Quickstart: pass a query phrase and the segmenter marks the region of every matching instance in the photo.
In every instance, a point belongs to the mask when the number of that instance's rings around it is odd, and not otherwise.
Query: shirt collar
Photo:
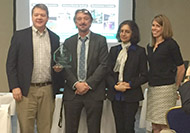
[[[127,48],[127,49],[131,46],[131,42],[125,43],[122,42],[121,44],[122,48]]]
[[[33,26],[32,25],[32,30],[36,33],[40,35],[42,35],[46,33],[47,32],[47,28],[46,27],[42,33],[40,33],[38,29]]]
[[[91,32],[90,32],[85,36],[89,39],[90,39],[90,36]],[[78,39],[82,38],[81,37],[78,33]]]
[[[137,48],[137,45],[131,44],[131,45],[128,50],[134,50],[134,52]]]
[[[132,43],[128,49],[128,51],[132,50],[136,50],[137,46],[138,45],[133,44]],[[118,48],[118,50],[121,50],[122,49],[122,45],[121,42]]]

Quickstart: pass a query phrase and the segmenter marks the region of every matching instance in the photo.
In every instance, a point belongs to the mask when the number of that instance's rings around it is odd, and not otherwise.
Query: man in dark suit
[[[179,92],[181,99],[182,104],[182,108],[186,113],[190,114],[190,65],[187,69],[185,76],[184,83],[180,86],[178,90],[179,90]]]
[[[77,133],[80,117],[81,111],[84,106],[87,116],[88,133],[100,133],[100,125],[103,105],[103,101],[105,97],[105,85],[104,78],[106,73],[107,67],[107,62],[108,50],[106,41],[105,37],[94,33],[90,31],[90,27],[92,23],[93,19],[89,11],[85,9],[80,9],[75,12],[74,21],[79,32],[75,35],[67,39],[64,44],[67,49],[71,52],[72,56],[72,61],[70,62],[71,68],[65,68],[65,76],[66,80],[64,94],[65,121],[66,125],[66,133]],[[85,59],[81,59],[83,54]],[[85,44],[85,50],[82,48]],[[83,42],[80,40],[85,40]]]
[[[58,74],[53,71],[51,67],[55,64],[52,59],[53,53],[59,46],[59,37],[54,33],[45,27],[49,17],[48,14],[48,8],[43,4],[38,4],[33,7],[32,12],[32,16],[33,26],[19,31],[16,31],[12,37],[11,44],[8,55],[6,67],[7,67],[7,73],[10,90],[13,94],[13,96],[16,101],[16,109],[18,117],[21,133],[34,133],[34,125],[36,120],[38,133],[50,133],[52,123],[52,119],[54,110],[55,94],[58,92],[59,88],[58,84],[55,82],[59,81]]]

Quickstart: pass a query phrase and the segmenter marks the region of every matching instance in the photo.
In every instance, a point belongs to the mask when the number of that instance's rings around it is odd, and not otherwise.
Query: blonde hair
[[[152,21],[152,22],[155,21],[160,25],[161,25],[163,29],[162,36],[164,40],[172,37],[173,35],[172,27],[170,22],[168,18],[164,15],[162,14],[158,14],[160,15],[155,16]],[[152,46],[154,46],[154,45],[156,41],[156,40],[153,36],[151,32],[152,38]]]

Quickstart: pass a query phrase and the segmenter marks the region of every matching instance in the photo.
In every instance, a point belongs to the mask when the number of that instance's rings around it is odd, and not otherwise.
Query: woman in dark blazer
[[[107,92],[108,99],[112,101],[112,107],[116,125],[116,133],[134,133],[135,116],[139,106],[139,101],[143,99],[143,95],[141,85],[147,82],[147,59],[145,49],[137,45],[140,40],[139,30],[137,24],[133,21],[127,20],[122,22],[119,26],[117,33],[117,37],[119,44],[115,46],[111,47],[108,60],[108,67],[109,67],[107,80],[108,90],[108,94]]]

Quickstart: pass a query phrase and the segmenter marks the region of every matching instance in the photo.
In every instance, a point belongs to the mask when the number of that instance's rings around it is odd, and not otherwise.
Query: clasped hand
[[[118,91],[124,92],[128,89],[131,89],[130,84],[126,82],[119,82],[113,87]]]
[[[75,94],[82,95],[86,94],[90,88],[86,82],[78,82],[77,84],[76,82],[75,89],[76,87]]]

